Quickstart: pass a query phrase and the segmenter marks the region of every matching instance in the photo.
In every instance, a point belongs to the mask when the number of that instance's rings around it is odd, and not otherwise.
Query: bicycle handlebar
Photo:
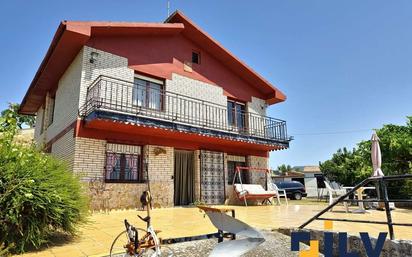
[[[141,220],[147,223],[149,223],[151,218],[150,216],[147,216],[144,218],[139,215],[137,215]]]

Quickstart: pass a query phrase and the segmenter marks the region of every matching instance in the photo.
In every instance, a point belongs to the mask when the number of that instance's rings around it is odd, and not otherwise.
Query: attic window
[[[192,63],[200,64],[200,52],[193,51],[192,54]]]

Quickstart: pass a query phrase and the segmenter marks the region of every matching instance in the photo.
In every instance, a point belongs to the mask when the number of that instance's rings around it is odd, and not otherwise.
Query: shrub
[[[0,243],[14,252],[23,252],[32,247],[37,248],[49,240],[53,232],[62,232],[75,235],[77,225],[85,221],[87,213],[87,200],[80,181],[67,168],[65,164],[44,153],[40,152],[33,146],[23,146],[12,141],[15,133],[12,129],[0,133]]]

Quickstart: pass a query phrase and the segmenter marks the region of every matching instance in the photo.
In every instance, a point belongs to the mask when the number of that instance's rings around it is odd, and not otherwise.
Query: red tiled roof
[[[23,99],[19,112],[25,114],[35,114],[39,107],[43,104],[46,92],[55,90],[60,78],[81,49],[89,40],[93,36],[103,36],[108,35],[112,36],[133,35],[173,35],[178,33],[182,33],[187,37],[203,46],[212,54],[226,65],[240,77],[244,79],[268,96],[267,101],[270,104],[281,102],[285,100],[286,96],[258,74],[232,54],[198,27],[191,20],[184,16],[181,12],[177,11],[170,16],[164,23],[110,22],[99,22],[65,21],[61,22],[54,36],[50,46]]]

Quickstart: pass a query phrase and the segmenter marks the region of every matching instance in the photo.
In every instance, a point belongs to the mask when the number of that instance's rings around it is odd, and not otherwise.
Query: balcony
[[[129,123],[184,132],[201,134],[209,136],[260,144],[271,145],[287,149],[290,140],[288,136],[285,121],[235,109],[231,109],[226,106],[166,91],[159,87],[150,87],[101,75],[88,87],[86,101],[79,111],[81,117],[87,122],[96,119],[112,120]]]

